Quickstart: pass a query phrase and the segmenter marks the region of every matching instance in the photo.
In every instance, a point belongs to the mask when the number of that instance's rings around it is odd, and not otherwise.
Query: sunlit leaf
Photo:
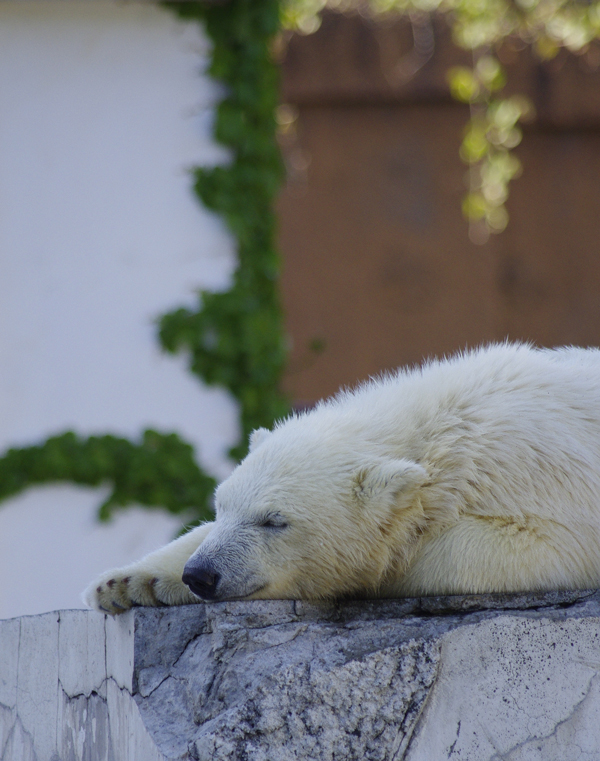
[[[490,228],[491,232],[496,233],[502,232],[507,226],[509,218],[508,213],[503,205],[488,211],[486,215],[486,221]]]
[[[448,71],[447,76],[452,96],[457,100],[468,103],[472,102],[478,96],[480,89],[480,85],[472,70],[466,67],[453,67]]]
[[[476,73],[480,80],[490,92],[502,88],[506,82],[506,78],[503,70],[496,58],[489,56],[482,56],[477,62],[475,68]]]
[[[460,157],[467,163],[475,163],[481,160],[485,156],[489,149],[490,144],[487,137],[485,125],[476,123],[472,123],[460,147]]]
[[[488,205],[482,193],[470,192],[463,198],[462,208],[464,216],[472,220],[479,220],[485,217]]]
[[[551,60],[557,55],[560,50],[560,46],[556,41],[545,35],[543,35],[534,41],[534,49],[538,56],[543,60]]]

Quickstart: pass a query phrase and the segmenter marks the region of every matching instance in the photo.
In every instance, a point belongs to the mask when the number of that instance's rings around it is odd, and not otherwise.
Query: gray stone
[[[314,604],[289,601],[234,602],[173,608],[138,608],[113,620],[88,611],[68,611],[0,622],[0,760],[5,761],[160,761],[172,760],[309,761],[447,761],[567,761],[600,759],[600,592],[581,591],[526,595],[492,595]]]
[[[600,705],[600,628],[598,619],[556,621],[503,617],[472,627],[463,627],[444,637],[442,664],[438,680],[431,695],[426,716],[407,757],[407,761],[427,761],[438,758],[496,760],[538,759],[548,761],[600,758],[600,729],[597,724]]]

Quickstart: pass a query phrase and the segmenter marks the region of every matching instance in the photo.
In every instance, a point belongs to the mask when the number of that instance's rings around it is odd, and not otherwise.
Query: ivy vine
[[[242,439],[230,452],[237,460],[245,455],[249,433],[258,426],[271,427],[275,420],[287,414],[290,407],[278,388],[287,357],[282,315],[278,293],[279,259],[275,246],[275,219],[273,203],[283,177],[283,168],[276,140],[275,110],[278,103],[278,71],[272,59],[271,43],[279,29],[279,0],[232,0],[227,3],[207,6],[197,2],[163,2],[183,18],[201,20],[214,46],[209,74],[227,86],[227,94],[217,108],[215,134],[216,140],[231,150],[231,164],[210,169],[195,169],[195,190],[204,205],[222,215],[238,242],[238,264],[232,288],[224,293],[201,292],[198,311],[180,309],[163,317],[159,326],[162,346],[169,351],[187,350],[191,357],[191,370],[208,383],[227,387],[239,402]]]
[[[215,485],[214,479],[202,472],[196,464],[192,446],[184,442],[175,434],[164,435],[152,430],[145,430],[140,444],[110,435],[82,438],[70,431],[51,438],[41,445],[9,450],[0,460],[0,500],[9,498],[29,487],[55,482],[67,482],[91,486],[110,485],[110,494],[99,509],[100,520],[107,520],[114,509],[134,502],[150,507],[162,507],[175,514],[191,511],[195,507],[207,506]],[[205,510],[200,510],[196,518],[206,518]]]
[[[226,3],[206,5],[195,0],[180,2],[168,0],[160,4],[183,19],[201,22],[213,44],[209,74],[226,85],[227,93],[217,108],[214,130],[215,139],[230,150],[232,160],[224,166],[194,169],[194,189],[203,205],[222,215],[237,242],[238,264],[230,290],[221,293],[201,291],[197,310],[181,308],[159,318],[159,339],[163,348],[170,352],[186,351],[190,357],[190,368],[204,383],[226,387],[239,402],[241,438],[229,452],[235,460],[246,455],[249,433],[258,426],[271,427],[276,419],[286,415],[290,408],[279,387],[286,359],[286,347],[278,289],[279,259],[275,246],[275,218],[272,205],[283,175],[276,139],[275,109],[278,101],[278,73],[270,50],[279,26],[279,0],[231,0]],[[82,438],[69,431],[35,446],[11,449],[0,458],[0,501],[33,486],[55,482],[67,482],[94,486],[108,484],[112,492],[99,509],[100,520],[107,520],[115,509],[131,504],[164,508],[193,522],[210,518],[214,478],[203,472],[194,459],[193,447],[175,434],[147,430],[139,443],[109,435]]]

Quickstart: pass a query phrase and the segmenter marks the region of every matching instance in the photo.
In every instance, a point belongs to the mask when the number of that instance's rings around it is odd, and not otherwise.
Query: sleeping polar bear
[[[112,615],[135,605],[173,605],[209,600],[272,598],[326,599],[344,596],[385,597],[600,587],[600,350],[577,349],[535,350],[527,345],[494,345],[371,381],[278,424],[272,433],[261,428],[253,433],[249,455],[215,491],[216,518],[130,566],[106,573],[85,591],[87,604]]]

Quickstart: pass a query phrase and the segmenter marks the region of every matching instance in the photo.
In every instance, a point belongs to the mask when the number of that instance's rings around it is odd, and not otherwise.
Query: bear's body
[[[600,587],[600,351],[579,349],[537,350],[521,345],[496,345],[372,381],[351,392],[343,392],[309,412],[281,422],[273,432],[255,431],[249,456],[216,491],[217,518],[130,567],[105,574],[88,592],[89,603],[113,614],[133,604],[184,603],[198,600],[181,581],[182,570],[188,586],[205,599],[260,598],[328,598],[349,595],[379,597]]]

